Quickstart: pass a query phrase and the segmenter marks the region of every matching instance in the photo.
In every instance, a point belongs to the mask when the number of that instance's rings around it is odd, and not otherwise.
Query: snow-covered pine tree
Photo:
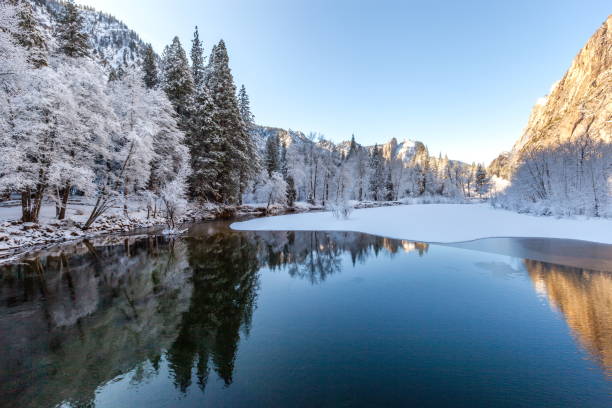
[[[273,172],[280,170],[280,154],[279,149],[280,141],[278,135],[275,134],[269,137],[266,142],[265,157],[265,165],[269,176],[271,176]]]
[[[56,36],[58,40],[58,45],[61,52],[67,56],[75,58],[88,56],[89,52],[88,35],[84,32],[83,19],[77,7],[72,0],[65,2],[63,12],[58,20],[59,24],[57,28]]]
[[[240,202],[242,194],[251,180],[255,177],[259,169],[259,162],[256,147],[251,135],[241,117],[236,96],[236,89],[229,65],[229,60],[224,40],[220,41],[213,49],[211,60],[212,64],[208,73],[206,84],[211,94],[214,107],[213,116],[213,121],[216,125],[223,148],[223,155],[219,160],[220,168],[217,182],[220,187],[222,202],[233,204]]]
[[[201,201],[205,200],[216,202],[222,201],[221,190],[219,183],[219,175],[224,157],[227,153],[222,142],[222,133],[219,127],[214,121],[213,115],[215,109],[212,98],[207,87],[201,86],[196,88],[191,107],[188,113],[189,119],[187,125],[186,140],[190,151],[192,172],[189,178],[189,192],[191,197]]]
[[[165,47],[162,57],[163,81],[163,88],[181,120],[181,124],[183,127],[194,90],[194,84],[186,53],[181,44],[179,38],[175,36],[171,44]]]
[[[10,0],[15,6],[17,11],[16,16],[18,20],[17,29],[14,33],[18,43],[20,45],[26,49],[28,54],[27,58],[29,63],[35,68],[39,68],[47,65],[47,45],[45,37],[41,30],[37,21],[33,14],[32,4],[25,0]]]
[[[242,85],[239,92],[238,97],[238,101],[240,113],[242,118],[244,122],[251,131],[255,124],[254,120],[254,116],[251,111],[250,106],[250,100],[244,85]]]
[[[354,155],[357,149],[357,145],[356,143],[354,134],[352,134],[350,144],[349,151],[347,155],[347,159]]]
[[[489,178],[486,171],[485,167],[479,163],[476,168],[474,179],[475,188],[477,193],[478,193],[480,198],[489,191]]]
[[[286,192],[287,190],[287,196],[286,200],[287,204],[289,207],[293,207],[296,199],[297,197],[297,191],[296,191],[294,178],[291,176],[287,176],[286,179],[287,187]]]
[[[370,155],[369,166],[370,170],[369,187],[369,191],[371,198],[375,201],[381,200],[383,197],[383,189],[384,185],[383,170],[383,164],[380,149],[376,143]]]
[[[390,168],[387,172],[387,175],[385,183],[385,195],[384,199],[387,201],[393,201],[395,196],[394,193],[394,185],[392,181],[392,176]]]
[[[199,37],[198,27],[196,26],[194,31],[194,35],[192,41],[191,53],[192,73],[193,80],[195,87],[203,86],[205,78],[205,72],[206,68],[205,63],[205,58],[203,50],[203,45]]]
[[[156,56],[152,47],[150,43],[146,45],[144,60],[143,58],[143,65],[144,77],[143,77],[145,85],[148,89],[152,89],[156,87],[159,83],[159,76],[157,67]]]
[[[286,144],[284,143],[280,143],[280,172],[287,181],[288,173],[287,150]]]

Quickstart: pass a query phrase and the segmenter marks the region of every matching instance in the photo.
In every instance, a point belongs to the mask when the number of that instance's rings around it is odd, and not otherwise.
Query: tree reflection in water
[[[46,252],[23,263],[0,269],[0,331],[3,335],[3,351],[0,355],[0,400],[8,406],[55,406],[63,403],[78,406],[93,404],[96,388],[128,372],[133,383],[137,384],[158,375],[164,359],[175,387],[184,394],[194,385],[204,391],[212,371],[228,386],[232,383],[240,339],[249,335],[259,287],[260,269],[265,268],[316,284],[341,271],[344,258],[362,264],[370,257],[382,255],[392,257],[401,252],[427,253],[429,245],[356,233],[332,232],[236,232],[222,229],[175,240],[157,237],[137,238],[93,243],[85,242]],[[612,365],[612,278],[609,274],[559,266],[533,261],[524,261],[526,268],[537,289],[560,310],[582,344],[609,372]]]
[[[0,270],[0,330],[3,350],[0,354],[0,401],[7,406],[55,406],[63,402],[76,406],[87,406],[94,399],[96,388],[125,372],[136,370],[142,379],[155,374],[155,363],[159,361],[161,350],[169,346],[174,339],[180,315],[190,304],[191,284],[186,262],[186,246],[183,242],[157,238],[129,239],[94,247],[88,243],[82,243]]]

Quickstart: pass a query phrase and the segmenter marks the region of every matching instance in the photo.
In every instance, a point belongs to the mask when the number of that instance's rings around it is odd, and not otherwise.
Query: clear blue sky
[[[258,124],[320,132],[335,141],[347,140],[353,132],[358,142],[372,144],[396,137],[423,141],[433,154],[444,153],[455,159],[487,162],[504,150],[509,150],[525,125],[531,108],[537,99],[547,93],[554,82],[560,79],[579,50],[612,11],[610,0],[455,0],[388,1],[310,0],[76,0],[117,16],[159,52],[177,34],[186,48],[190,47],[193,29],[197,24],[207,52],[222,37],[228,46],[231,67],[238,86],[244,83],[251,98],[252,108]]]

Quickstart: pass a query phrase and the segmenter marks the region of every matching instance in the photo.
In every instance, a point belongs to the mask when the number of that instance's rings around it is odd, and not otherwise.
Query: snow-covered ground
[[[573,239],[612,244],[612,220],[589,218],[561,219],[550,217],[539,217],[493,208],[487,204],[416,204],[354,210],[347,220],[335,218],[331,212],[307,213],[260,218],[234,223],[230,227],[236,230],[289,230],[354,231],[394,238],[418,241],[448,243],[466,241],[491,237],[529,237]]]
[[[128,203],[129,217],[125,217],[123,213],[123,206],[119,205],[112,208],[99,218],[88,231],[83,231],[80,227],[88,217],[92,208],[90,204],[77,200],[71,200],[67,209],[66,219],[61,221],[56,219],[54,205],[46,202],[42,207],[38,223],[24,223],[20,222],[21,212],[21,207],[12,202],[3,204],[0,208],[0,263],[7,261],[16,253],[22,252],[32,247],[48,246],[56,243],[91,237],[112,232],[125,232],[140,228],[145,228],[162,225],[166,222],[162,216],[152,217],[147,217],[146,207],[142,203],[132,202]]]

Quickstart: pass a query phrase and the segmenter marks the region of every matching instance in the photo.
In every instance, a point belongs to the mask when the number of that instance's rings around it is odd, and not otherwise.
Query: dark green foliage
[[[15,36],[19,44],[28,50],[28,60],[36,69],[47,65],[47,46],[45,38],[41,31],[38,23],[33,15],[33,10],[31,4],[25,0],[13,0],[18,7],[18,31]]]
[[[167,353],[168,361],[176,386],[185,393],[191,384],[194,369],[200,389],[204,390],[211,368],[228,385],[232,383],[235,360],[242,332],[246,336],[249,332],[256,301],[259,278],[257,272],[259,267],[257,255],[257,248],[253,240],[243,234],[217,234],[189,242],[189,264],[193,272],[193,290],[190,308],[181,321],[179,334]]]
[[[143,79],[146,86],[149,89],[157,87],[159,81],[157,65],[156,60],[156,56],[151,45],[147,44],[145,51],[145,55],[143,61],[143,67],[144,75]]]
[[[189,113],[189,120],[187,124],[186,141],[190,150],[192,173],[189,180],[190,192],[191,197],[197,199],[218,202],[223,201],[220,194],[219,175],[223,154],[223,145],[218,128],[213,120],[214,105],[207,88],[199,86],[196,90]]]
[[[194,32],[194,36],[192,42],[191,54],[192,70],[192,75],[194,84],[196,87],[203,86],[205,78],[205,59],[203,51],[203,45],[199,38],[198,28],[196,25]]]
[[[383,199],[384,184],[383,173],[383,162],[381,152],[376,143],[371,153],[369,162],[370,172],[370,177],[369,190],[371,198],[375,201]]]
[[[244,122],[250,130],[254,125],[254,116],[251,111],[250,106],[250,101],[244,85],[242,85],[239,92],[238,97],[238,101],[240,113],[242,118]]]
[[[482,164],[478,164],[475,174],[475,179],[476,191],[479,195],[481,197],[488,192],[489,188],[489,178],[485,169]]]
[[[59,24],[56,35],[58,40],[59,50],[67,56],[75,58],[89,56],[89,51],[88,36],[83,30],[83,18],[74,2],[69,1],[65,3],[63,12],[59,19]]]
[[[280,170],[280,154],[279,150],[280,146],[280,141],[278,135],[273,135],[268,138],[266,142],[265,159],[265,163],[267,171],[270,177],[273,172]]]
[[[172,43],[165,48],[162,56],[163,72],[163,88],[167,95],[170,101],[181,118],[182,126],[184,123],[185,117],[189,109],[190,99],[194,90],[194,85],[187,57],[178,37],[174,37]]]
[[[388,171],[387,174],[385,185],[385,197],[384,197],[386,201],[390,201],[394,200],[394,184],[393,186],[391,171]]]
[[[286,181],[288,177],[288,171],[287,152],[287,148],[285,144],[286,143],[281,143],[280,164],[280,171]]]
[[[348,151],[347,159],[351,157],[356,151],[357,149],[357,145],[355,140],[354,133],[351,137],[349,152]]]
[[[229,65],[229,60],[224,42],[222,39],[213,49],[209,62],[209,68],[206,79],[206,86],[210,94],[214,108],[212,118],[214,125],[214,134],[209,136],[218,138],[219,144],[218,167],[219,171],[215,183],[219,188],[218,195],[223,203],[232,204],[239,203],[243,192],[259,170],[259,161],[256,147],[251,135],[241,117],[236,96],[236,90]]]
[[[286,179],[287,185],[287,204],[289,207],[293,207],[296,199],[297,197],[297,193],[294,180],[292,176],[288,176]]]

